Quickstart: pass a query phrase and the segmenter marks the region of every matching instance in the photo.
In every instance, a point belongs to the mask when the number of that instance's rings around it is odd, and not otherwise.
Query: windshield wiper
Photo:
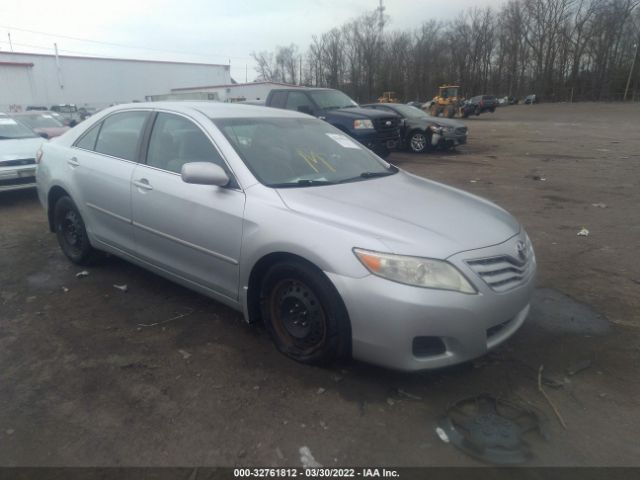
[[[336,182],[326,180],[312,179],[300,179],[293,182],[287,182],[275,184],[270,184],[269,187],[276,188],[285,188],[305,186],[331,185]]]
[[[392,175],[397,172],[392,171],[388,171],[374,172],[366,171],[368,172],[362,172],[359,177],[365,178],[369,178],[382,177]]]
[[[371,171],[363,172],[357,176],[344,179],[338,183],[345,183],[357,181],[363,179],[365,179],[389,176],[395,174],[397,171],[390,170],[392,171],[370,172]]]

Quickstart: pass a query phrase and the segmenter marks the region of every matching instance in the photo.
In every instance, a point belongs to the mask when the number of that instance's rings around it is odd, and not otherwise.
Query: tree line
[[[312,37],[311,43],[304,52],[295,44],[253,54],[259,79],[340,89],[360,102],[373,101],[385,91],[394,91],[402,101],[432,99],[441,84],[458,84],[466,97],[481,94],[521,97],[534,93],[544,101],[622,100],[628,85],[628,99],[640,100],[640,60],[637,53],[640,40],[640,0],[508,0],[498,8],[470,8],[451,21],[426,20],[419,28],[409,31],[389,29],[389,19],[378,10],[366,13],[340,26]],[[635,67],[630,75],[635,58]]]

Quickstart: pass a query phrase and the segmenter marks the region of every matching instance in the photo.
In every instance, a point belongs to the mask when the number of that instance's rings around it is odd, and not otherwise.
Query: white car
[[[0,192],[35,187],[35,175],[36,171],[35,156],[37,150],[43,142],[43,138],[38,135],[28,128],[7,115],[0,113]]]

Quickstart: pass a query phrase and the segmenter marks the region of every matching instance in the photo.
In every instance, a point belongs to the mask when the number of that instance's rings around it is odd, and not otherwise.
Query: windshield
[[[51,114],[39,114],[37,115],[22,115],[18,117],[18,120],[31,128],[55,128],[64,127],[64,125]]]
[[[315,91],[310,91],[310,95],[319,108],[324,109],[332,109],[353,107],[357,107],[359,105],[345,94],[339,91],[333,90],[319,90]]]
[[[31,138],[38,136],[31,130],[25,126],[11,118],[5,117],[0,117],[0,140],[12,139]]]
[[[367,149],[353,139],[326,123],[315,119],[283,118],[234,118],[232,119],[212,119],[259,181],[267,186],[277,188],[314,186],[341,183],[394,174],[399,170],[377,157]]]

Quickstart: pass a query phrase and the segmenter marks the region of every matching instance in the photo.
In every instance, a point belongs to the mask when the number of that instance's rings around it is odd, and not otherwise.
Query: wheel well
[[[48,194],[47,206],[48,210],[47,215],[48,215],[49,227],[51,232],[54,232],[53,218],[55,205],[60,198],[64,196],[68,196],[68,194],[63,188],[58,186],[53,186],[55,187],[51,188]]]
[[[426,131],[429,129],[414,128],[408,133],[407,138],[408,139],[409,139],[416,133],[421,133],[427,136],[428,136],[428,132]]]
[[[265,255],[254,265],[249,277],[247,297],[248,317],[250,323],[261,321],[260,294],[260,285],[264,276],[268,272],[269,268],[277,263],[286,262],[300,262],[308,265],[321,272],[322,270],[313,263],[300,256],[285,252],[276,252]]]

